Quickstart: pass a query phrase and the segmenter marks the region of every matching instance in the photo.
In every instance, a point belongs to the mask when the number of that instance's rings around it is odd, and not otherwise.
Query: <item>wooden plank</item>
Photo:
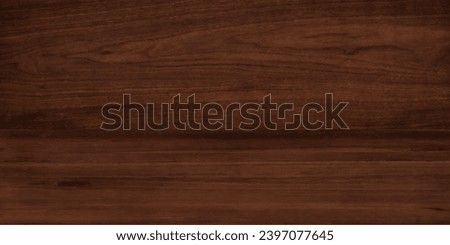
[[[123,1],[5,0],[0,5],[0,224],[38,223],[76,224],[370,224],[450,224],[450,2],[443,0],[419,1],[216,1]],[[108,102],[121,102],[123,93],[130,93],[134,101],[144,103],[168,102],[179,92],[184,98],[195,93],[198,102],[260,102],[269,92],[277,103],[290,102],[300,106],[308,102],[324,102],[324,93],[333,93],[336,101],[346,101],[350,104],[342,114],[351,130],[290,131],[259,129],[255,131],[180,131],[172,128],[166,131],[104,131],[99,128],[102,121],[101,107]]]

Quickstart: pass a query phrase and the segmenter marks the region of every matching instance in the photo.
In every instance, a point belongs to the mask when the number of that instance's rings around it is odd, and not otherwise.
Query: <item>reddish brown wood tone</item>
[[[3,0],[0,6],[0,224],[38,223],[69,224],[401,224],[450,224],[450,2],[446,0],[411,1],[196,1],[133,1]],[[232,131],[102,131],[100,108],[107,102],[120,100],[123,93],[130,93],[137,102],[166,102],[177,93],[188,95],[195,93],[201,102],[216,101],[221,103],[257,101],[270,92],[276,101],[300,104],[310,101],[322,101],[325,92],[332,92],[337,100],[351,102],[343,115],[352,130],[312,131],[300,130],[293,132],[261,130],[252,132]]]

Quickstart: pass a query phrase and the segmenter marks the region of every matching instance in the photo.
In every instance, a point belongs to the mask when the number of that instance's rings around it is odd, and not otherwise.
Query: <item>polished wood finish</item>
[[[0,223],[9,224],[267,224],[450,224],[450,2],[446,0],[411,1],[196,1],[125,1],[5,0],[0,5]],[[300,105],[310,101],[322,101],[325,92],[334,92],[335,99],[351,103],[343,115],[351,130],[287,131],[262,130],[252,132],[234,131],[103,131],[99,129],[102,118],[100,111],[103,104],[121,100],[122,93],[130,93],[137,102],[167,102],[177,93],[188,95],[195,93],[201,102],[217,101],[221,103],[257,101],[270,92],[277,102],[294,102]]]

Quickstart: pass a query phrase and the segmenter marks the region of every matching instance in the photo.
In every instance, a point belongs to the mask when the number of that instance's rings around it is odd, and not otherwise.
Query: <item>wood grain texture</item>
[[[446,0],[411,1],[264,1],[127,1],[4,0],[0,5],[0,224],[40,223],[73,224],[450,224],[450,2]],[[283,132],[259,130],[254,132],[164,131],[124,131],[106,132],[99,129],[102,118],[99,109],[107,102],[120,100],[123,93],[131,93],[135,100],[143,102],[166,102],[175,94],[197,94],[199,100],[222,102],[259,100],[270,92],[276,101],[301,103],[322,100],[325,92],[333,92],[337,99],[351,102],[343,116],[352,130]]]

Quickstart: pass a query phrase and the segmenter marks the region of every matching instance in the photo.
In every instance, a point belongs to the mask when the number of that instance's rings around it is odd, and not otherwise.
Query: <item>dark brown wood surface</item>
[[[450,6],[449,0],[397,1],[135,1],[4,0],[0,2],[0,224],[42,223],[91,224],[445,224],[450,224]],[[199,101],[234,102],[257,101],[270,92],[275,101],[302,103],[322,100],[325,92],[334,93],[336,99],[351,103],[343,115],[351,130],[287,131],[261,130],[252,132],[234,131],[103,131],[99,129],[102,118],[100,111],[103,104],[121,100],[122,93],[130,93],[137,102],[167,102],[176,94],[196,94]]]

